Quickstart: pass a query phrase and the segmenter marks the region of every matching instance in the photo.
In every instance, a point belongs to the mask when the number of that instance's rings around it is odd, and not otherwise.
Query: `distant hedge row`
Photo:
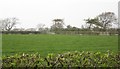
[[[41,34],[43,32],[37,31],[2,31],[2,34]]]
[[[56,33],[54,34],[76,34],[87,35],[85,34],[92,35],[114,35],[119,33],[115,31],[110,31],[106,32],[102,31],[52,31]],[[2,31],[2,34],[51,34],[53,32],[41,31]],[[0,33],[1,33],[1,32],[0,31]]]
[[[118,67],[116,68],[120,67],[120,56],[119,54],[108,51],[104,53],[98,52],[83,52],[85,51],[80,52],[74,51],[76,52],[68,52],[61,54],[56,54],[58,55],[52,54],[48,54],[47,57],[43,58],[44,57],[41,57],[39,53],[33,54],[17,54],[13,56],[5,56],[1,59],[3,59],[2,67],[5,68],[5,67],[12,68],[22,67],[29,68],[29,67],[36,68],[45,68],[47,67],[56,68],[56,69],[60,67],[65,67],[69,68],[74,67],[80,68],[78,67]]]

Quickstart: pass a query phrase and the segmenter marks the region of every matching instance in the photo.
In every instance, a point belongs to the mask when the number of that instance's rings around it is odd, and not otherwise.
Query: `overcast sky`
[[[52,24],[52,20],[57,18],[64,19],[65,24],[68,25],[70,25],[69,24],[73,26],[80,27],[85,23],[83,19],[92,18],[102,13],[103,12],[114,12],[116,15],[117,17],[118,13],[118,1],[120,0],[0,0],[0,19],[4,18],[15,17],[19,19],[19,24],[15,27],[22,28],[35,28],[37,24],[41,23],[47,25],[45,26],[50,27]]]

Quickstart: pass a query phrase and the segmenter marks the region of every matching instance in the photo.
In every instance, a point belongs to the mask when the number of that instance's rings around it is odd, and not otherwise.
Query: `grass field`
[[[34,53],[39,52],[42,56],[46,56],[49,53],[60,53],[68,51],[99,51],[103,52],[107,50],[110,50],[116,52],[118,49],[118,37],[116,36],[93,36],[83,35],[85,36],[77,35],[36,35],[32,34],[28,35],[22,35],[18,34],[16,35],[10,34],[12,35],[3,35],[2,38],[2,53],[3,51],[2,55],[12,55],[18,53]]]

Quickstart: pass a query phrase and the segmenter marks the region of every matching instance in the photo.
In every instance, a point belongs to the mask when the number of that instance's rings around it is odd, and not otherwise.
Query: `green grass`
[[[3,35],[2,38],[2,53],[3,51],[2,55],[12,55],[16,53],[34,53],[39,52],[42,56],[46,56],[49,53],[60,53],[68,51],[98,51],[105,52],[106,50],[110,50],[116,52],[117,52],[118,48],[118,37],[116,36],[91,36],[83,35],[85,36],[75,35],[36,35],[32,34],[28,35],[22,35],[18,34],[16,35],[10,34],[12,35]]]

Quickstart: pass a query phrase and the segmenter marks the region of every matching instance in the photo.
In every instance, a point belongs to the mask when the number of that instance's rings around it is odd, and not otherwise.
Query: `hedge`
[[[82,51],[82,52],[75,51],[73,52],[68,52],[60,54],[52,54],[52,53],[47,55],[46,57],[41,57],[39,53],[31,54],[17,54],[13,56],[6,56],[2,57],[2,61],[3,61],[2,65],[3,69],[5,67],[13,68],[18,67],[25,67],[25,68],[29,67],[40,68],[38,67],[42,68],[49,67],[55,68],[64,67],[70,68],[71,67],[120,67],[120,55],[117,53],[115,53],[108,51],[104,53],[100,52],[91,52],[87,51],[87,52]]]

